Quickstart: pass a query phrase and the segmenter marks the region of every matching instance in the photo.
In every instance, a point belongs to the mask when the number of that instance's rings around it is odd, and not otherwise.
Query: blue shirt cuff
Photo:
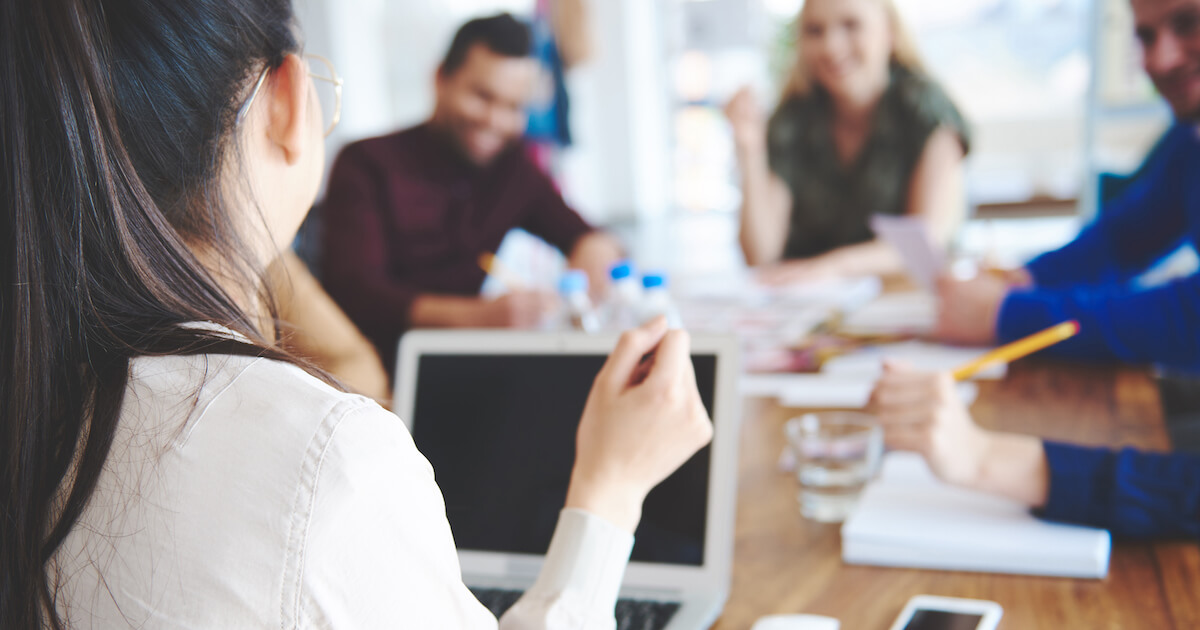
[[[1111,485],[1113,460],[1112,451],[1100,448],[1091,448],[1046,441],[1044,447],[1049,474],[1049,484],[1046,505],[1035,513],[1040,517],[1048,520],[1104,527],[1108,527],[1109,502],[1112,495]]]
[[[997,318],[996,336],[1000,342],[1005,343],[1018,340],[1057,324],[1065,320],[1059,300],[1045,292],[1017,290],[1009,293],[1001,305]]]

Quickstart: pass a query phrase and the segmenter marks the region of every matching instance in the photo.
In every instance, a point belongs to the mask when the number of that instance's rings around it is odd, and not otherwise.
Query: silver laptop
[[[493,612],[500,613],[535,581],[564,501],[573,460],[576,428],[593,380],[616,341],[616,337],[578,334],[463,331],[413,331],[403,338],[398,356],[395,395],[396,411],[410,428],[417,446],[432,464],[445,500],[466,583]],[[711,626],[722,610],[730,585],[736,494],[738,433],[737,346],[732,337],[695,336],[691,348],[700,392],[714,425],[714,440],[648,496],[617,606],[618,629],[627,627],[690,630]]]

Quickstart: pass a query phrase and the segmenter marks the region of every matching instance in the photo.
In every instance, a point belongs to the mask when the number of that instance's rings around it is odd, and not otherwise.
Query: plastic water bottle
[[[612,284],[610,295],[605,311],[607,328],[614,331],[623,331],[637,326],[640,320],[639,309],[642,297],[642,287],[635,274],[635,269],[631,261],[622,261],[613,266],[610,270],[610,277]]]
[[[640,308],[639,322],[644,323],[659,316],[666,316],[669,328],[678,329],[683,327],[681,316],[670,295],[666,273],[647,273],[642,277],[643,293]]]
[[[564,315],[563,328],[577,330],[591,333],[598,332],[600,328],[599,320],[589,296],[589,282],[587,274],[583,271],[571,269],[566,271],[560,279],[559,286],[560,295],[563,302]]]

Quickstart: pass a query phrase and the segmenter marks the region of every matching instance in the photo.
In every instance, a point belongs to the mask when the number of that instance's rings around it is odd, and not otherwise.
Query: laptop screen
[[[446,502],[447,514],[458,548],[463,550],[544,555],[564,502],[574,457],[576,431],[590,387],[606,358],[599,355],[488,355],[426,354],[418,357],[418,374],[412,422],[414,442],[431,463]],[[647,496],[631,557],[632,561],[697,566],[703,565],[711,447],[705,447]],[[718,357],[699,353],[693,358],[701,399],[712,417]]]

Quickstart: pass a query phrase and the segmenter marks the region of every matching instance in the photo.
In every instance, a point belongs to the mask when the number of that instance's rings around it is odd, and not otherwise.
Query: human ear
[[[287,164],[294,165],[299,162],[312,137],[311,106],[308,71],[308,65],[296,54],[288,54],[280,67],[273,71],[265,88],[268,104],[268,120],[266,126],[267,139],[280,150]]]

